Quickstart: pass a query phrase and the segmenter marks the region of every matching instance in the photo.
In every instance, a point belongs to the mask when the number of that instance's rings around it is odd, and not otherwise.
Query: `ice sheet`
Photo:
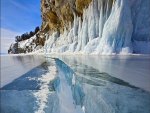
[[[5,56],[0,56],[1,58],[1,80],[0,87],[2,87],[7,84],[11,82],[22,75],[30,70],[35,67],[39,65],[45,61],[44,56],[40,55],[3,55]]]

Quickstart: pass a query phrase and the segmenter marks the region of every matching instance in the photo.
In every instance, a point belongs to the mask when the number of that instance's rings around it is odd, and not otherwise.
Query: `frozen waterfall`
[[[45,49],[47,53],[70,53],[93,54],[118,54],[141,53],[149,53],[150,55],[150,31],[150,17],[150,12],[149,14],[150,6],[150,0],[143,0],[145,1],[137,0],[93,0],[87,9],[84,9],[82,18],[77,16],[74,13],[74,21],[72,26],[69,30],[65,30],[63,34],[58,35],[57,31],[51,35],[52,36],[47,35],[47,40],[45,44]]]

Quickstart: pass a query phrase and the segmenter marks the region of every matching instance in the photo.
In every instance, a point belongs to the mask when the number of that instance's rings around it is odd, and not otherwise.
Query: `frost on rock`
[[[63,52],[72,53],[95,54],[118,54],[139,53],[143,53],[145,54],[150,53],[150,48],[149,44],[150,40],[150,12],[149,14],[150,6],[150,1],[148,0],[140,1],[142,0],[114,0],[116,1],[108,0],[93,0],[90,4],[87,9],[84,9],[82,18],[77,16],[78,15],[74,14],[74,20],[73,24],[70,28],[69,30],[64,30],[63,34],[58,35],[58,33],[53,33],[51,36],[47,35],[47,40],[45,44],[45,52],[50,53],[65,53]]]

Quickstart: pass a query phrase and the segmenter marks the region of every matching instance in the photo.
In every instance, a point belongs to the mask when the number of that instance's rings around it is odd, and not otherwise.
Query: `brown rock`
[[[75,14],[79,16],[82,16],[83,10],[84,8],[88,7],[89,3],[93,0],[41,0],[41,4],[42,20],[43,20],[42,22],[41,31],[46,32],[48,31],[48,28],[51,32],[49,33],[51,33],[55,31],[59,31],[61,34],[64,30],[64,28],[69,28],[69,23],[72,23],[74,19],[73,13],[74,14]]]
[[[88,6],[91,2],[93,0],[76,0],[75,5],[76,3],[76,10],[80,13],[82,14],[83,13],[83,9],[88,7]]]

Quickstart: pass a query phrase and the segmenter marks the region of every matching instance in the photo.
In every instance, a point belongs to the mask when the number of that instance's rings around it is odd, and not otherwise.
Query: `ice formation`
[[[112,0],[93,0],[90,4],[88,8],[83,10],[83,15],[82,19],[74,14],[74,20],[73,24],[70,28],[70,30],[65,30],[63,34],[60,34],[56,32],[49,36],[47,33],[47,40],[45,44],[45,52],[48,53],[71,53],[94,54],[118,54],[139,53],[143,53],[147,54],[148,52],[150,55],[150,12],[149,14],[150,8],[150,0],[115,0],[113,3]]]
[[[37,111],[34,112],[37,113],[45,113],[44,110],[47,106],[46,103],[48,103],[48,99],[47,99],[50,92],[49,91],[49,87],[50,81],[52,81],[56,76],[56,67],[54,66],[49,66],[49,69],[50,73],[44,74],[41,76],[42,77],[37,80],[43,83],[42,84],[42,85],[40,89],[41,90],[37,90],[39,91],[33,93],[34,97],[37,98],[36,104],[37,103],[39,107]],[[32,79],[34,79],[33,77]]]

